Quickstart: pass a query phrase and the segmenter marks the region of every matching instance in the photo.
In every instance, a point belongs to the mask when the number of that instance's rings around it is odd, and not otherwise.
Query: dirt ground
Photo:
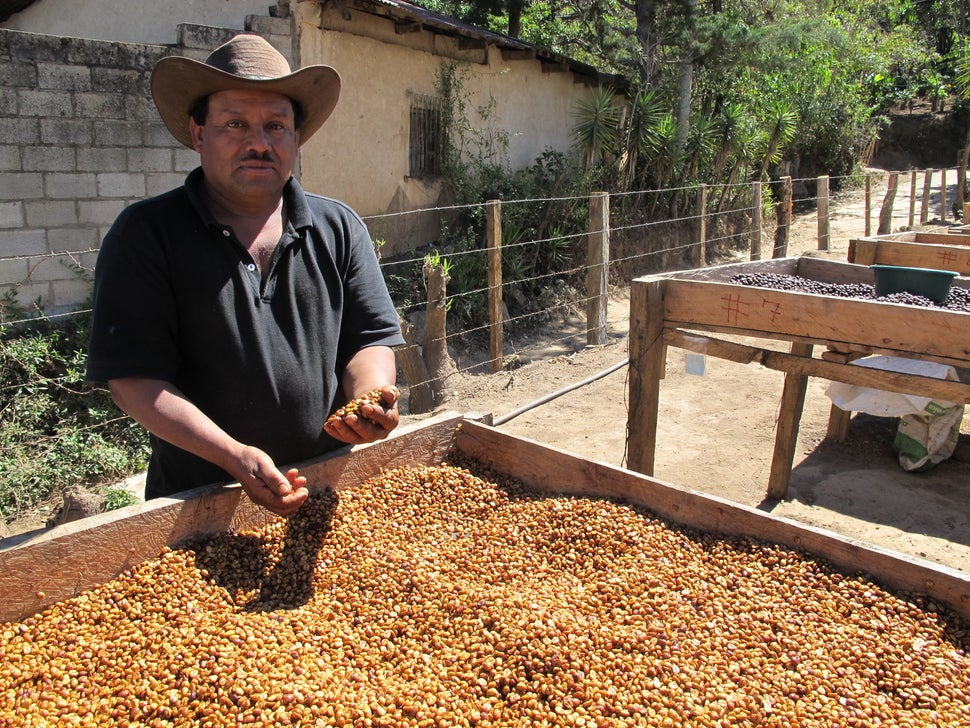
[[[765,499],[784,375],[755,364],[742,365],[708,356],[703,376],[686,373],[684,351],[668,349],[666,376],[661,386],[655,477],[675,486],[706,492],[893,551],[970,572],[970,428],[965,420],[954,456],[927,473],[904,472],[891,446],[899,420],[858,414],[851,419],[847,440],[838,443],[825,438],[831,403],[825,392],[828,381],[810,377],[789,490],[782,502]],[[450,382],[448,401],[437,411],[488,412],[498,419],[627,359],[629,289],[617,290],[609,304],[609,344],[586,348],[582,319],[562,323],[576,326],[576,336],[564,339],[556,321],[548,326],[553,336],[516,343],[523,366],[494,374],[458,374]],[[611,374],[515,416],[499,426],[501,430],[613,465],[625,465],[625,437],[627,422],[627,370],[625,366]],[[842,198],[832,215],[830,250],[824,253],[817,250],[817,225],[814,212],[798,217],[792,227],[789,255],[822,255],[845,261],[849,239],[864,232],[864,195],[858,191]]]

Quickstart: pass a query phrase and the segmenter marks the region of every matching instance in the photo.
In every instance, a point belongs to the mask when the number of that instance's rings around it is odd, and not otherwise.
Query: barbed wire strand
[[[750,214],[758,205],[753,201],[746,206],[700,211],[679,217],[610,226],[610,234],[634,234],[665,225],[687,227],[706,217],[709,222],[723,216]],[[585,327],[577,325],[574,329],[537,344],[520,346],[513,335],[504,339],[509,351],[503,358],[527,356],[530,352],[561,348],[559,355],[571,355],[587,348]],[[565,320],[583,310],[591,298],[577,296],[562,300],[539,311],[526,312],[507,318],[503,325],[512,328],[517,324],[526,324],[531,320],[547,320],[553,316],[562,316]],[[680,253],[696,247],[700,241],[689,242],[612,258],[608,262],[610,270],[615,272],[626,266],[653,257]],[[668,195],[699,190],[699,185],[657,190],[644,190],[610,194],[610,199],[620,200],[620,204],[611,206],[610,218],[619,220],[630,211],[620,212],[626,198]],[[533,286],[551,278],[568,279],[581,273],[587,266],[579,265],[563,270],[502,281],[503,290]],[[59,251],[30,255],[0,256],[0,261],[26,262],[63,259],[79,266],[78,257],[98,253],[97,248],[78,251]],[[36,325],[91,314],[91,308],[50,314],[39,310],[37,316],[0,322],[0,327]],[[484,209],[485,203],[458,205],[364,216],[365,222],[425,214]],[[513,241],[501,245],[504,251],[586,238],[590,233],[583,231],[538,239]],[[27,386],[90,386],[69,375],[37,378],[28,383],[5,386],[0,392],[8,392]],[[501,200],[504,211],[516,205],[586,202],[589,197],[567,197]],[[487,254],[488,250],[483,241],[482,247],[468,250],[437,249],[442,258],[458,260],[466,256]],[[448,343],[490,330],[491,323],[465,329],[445,335]],[[746,191],[752,189],[751,182],[730,184],[707,185],[708,192],[727,194],[731,191]],[[96,430],[132,420],[125,415],[103,422],[75,428],[75,432]],[[706,238],[707,245],[742,239],[753,231],[743,231]],[[490,366],[490,359],[456,367],[455,374],[472,374]],[[52,435],[26,443],[19,443],[17,447],[41,447],[61,439],[64,435]],[[422,257],[380,262],[383,269],[425,261]],[[897,194],[904,200],[923,199],[923,187],[910,193],[900,184]],[[488,286],[448,296],[454,300],[479,295],[490,290]],[[828,198],[836,203],[829,214],[838,215],[837,202],[842,193],[838,192]],[[792,183],[814,184],[818,178],[797,178]],[[798,199],[800,204],[818,203],[820,196]],[[433,384],[435,379],[423,382],[407,383],[408,388]],[[893,206],[892,219],[909,218],[909,212],[898,214]],[[858,179],[850,175],[829,177],[830,181]],[[883,175],[878,175],[880,189],[872,188],[873,197],[881,193]],[[410,308],[426,305],[426,301],[412,304]],[[11,447],[0,447],[0,452],[10,451]],[[940,169],[930,169],[931,174],[939,173]],[[5,350],[4,342],[0,342],[0,350]],[[507,375],[514,370],[502,369]],[[764,190],[773,183],[764,183]]]

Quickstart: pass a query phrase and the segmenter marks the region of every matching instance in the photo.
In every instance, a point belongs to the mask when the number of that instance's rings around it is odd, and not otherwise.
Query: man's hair
[[[189,115],[195,123],[200,126],[204,126],[207,118],[209,103],[209,95],[201,97],[194,102],[189,110]],[[299,130],[303,121],[303,114],[301,106],[296,100],[290,99],[293,108],[294,118],[294,128]]]

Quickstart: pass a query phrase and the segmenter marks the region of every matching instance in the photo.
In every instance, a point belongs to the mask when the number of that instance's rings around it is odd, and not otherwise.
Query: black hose
[[[629,359],[625,359],[601,371],[574,383],[546,395],[493,420],[493,426],[497,427],[522,414],[534,408],[604,377],[629,364]]]

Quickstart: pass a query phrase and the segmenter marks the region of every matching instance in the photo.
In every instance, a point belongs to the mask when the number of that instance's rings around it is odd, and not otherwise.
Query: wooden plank
[[[809,552],[829,561],[850,574],[863,572],[892,588],[926,593],[965,617],[970,617],[970,574],[888,550],[798,523],[703,493],[679,487],[598,461],[593,461],[520,437],[510,439],[494,429],[467,422],[455,436],[458,449],[491,467],[538,489],[568,495],[618,498],[643,506],[659,516],[682,525],[717,534],[761,539]]]
[[[110,579],[144,560],[155,557],[165,546],[175,546],[211,534],[258,525],[272,519],[274,515],[254,505],[236,485],[202,487],[171,498],[163,498],[62,525],[0,549],[0,621],[17,620]],[[405,428],[386,440],[363,447],[345,449],[318,459],[297,464],[312,490],[330,486],[338,489],[352,486],[386,468],[410,464],[439,462],[452,445],[455,430],[463,419],[454,413],[446,413],[417,426]]]
[[[956,245],[963,244],[970,245],[970,241],[954,241],[950,236],[953,229],[952,227],[945,232],[915,231],[908,231],[883,235],[867,236],[858,239],[862,240],[885,241],[889,242],[950,245]],[[850,246],[854,239],[850,239]]]
[[[962,275],[970,275],[970,247],[957,245],[922,244],[888,241],[857,241],[859,246],[856,250],[857,258],[855,262],[861,264],[877,264],[899,266],[929,268],[954,271]],[[871,257],[871,262],[858,258],[860,252],[867,257]],[[956,236],[946,236],[951,240]]]
[[[542,491],[588,497],[612,497],[638,504],[675,523],[715,534],[755,538],[795,548],[825,559],[851,574],[863,572],[892,588],[922,592],[966,617],[970,617],[970,575],[817,529],[712,496],[691,491],[502,432],[451,412],[407,428],[385,441],[322,458],[304,466],[316,487],[351,488],[369,475],[394,466],[439,462],[456,446],[463,453]],[[73,570],[91,561],[125,559],[129,566],[136,563],[128,548],[140,549],[140,538],[157,538],[163,545],[178,545],[179,541],[167,537],[178,531],[190,534],[217,531],[222,527],[208,519],[215,513],[232,513],[242,527],[253,525],[238,487],[223,486],[115,512],[61,527],[44,539],[0,552],[0,589],[4,621],[24,617],[55,600],[20,594],[16,589],[34,591],[59,578],[71,582],[69,596],[97,583],[81,584],[91,575]],[[46,560],[51,542],[62,542],[63,562]],[[154,510],[157,526],[148,529],[141,517]],[[102,543],[114,528],[110,549]],[[235,503],[217,503],[213,500],[229,499]],[[33,582],[24,576],[24,571],[33,574]]]
[[[874,240],[855,239],[850,241],[849,245],[847,258],[848,262],[860,265],[871,265],[875,263],[876,257],[876,250],[880,243]]]
[[[782,335],[825,344],[834,343],[840,350],[851,345],[867,346],[903,356],[919,356],[964,366],[970,362],[970,314],[966,313],[873,301],[866,301],[710,282],[670,279],[664,293],[664,318],[667,325],[690,328],[694,325],[706,325],[753,332],[767,339]]]
[[[764,359],[766,350],[762,348],[684,332],[678,329],[665,328],[663,334],[664,340],[668,345],[683,349],[700,354],[708,355],[742,364],[756,363],[761,364]]]
[[[765,273],[797,276],[832,283],[864,283],[873,284],[874,280],[872,272],[867,266],[851,264],[843,261],[803,256],[730,263],[698,269],[692,269],[645,276],[638,280],[653,280],[668,279],[728,282],[735,276],[741,274]]]
[[[755,362],[767,368],[789,374],[811,376],[858,386],[886,391],[920,395],[951,402],[970,404],[970,384],[871,368],[834,361],[828,361],[702,336],[666,327],[663,340],[669,345],[743,364]]]
[[[645,276],[635,279],[635,281],[678,280],[710,280],[726,282],[735,275],[743,273],[774,273],[784,275],[793,275],[797,272],[798,258],[788,258],[770,259],[725,264],[698,269],[689,269]]]

